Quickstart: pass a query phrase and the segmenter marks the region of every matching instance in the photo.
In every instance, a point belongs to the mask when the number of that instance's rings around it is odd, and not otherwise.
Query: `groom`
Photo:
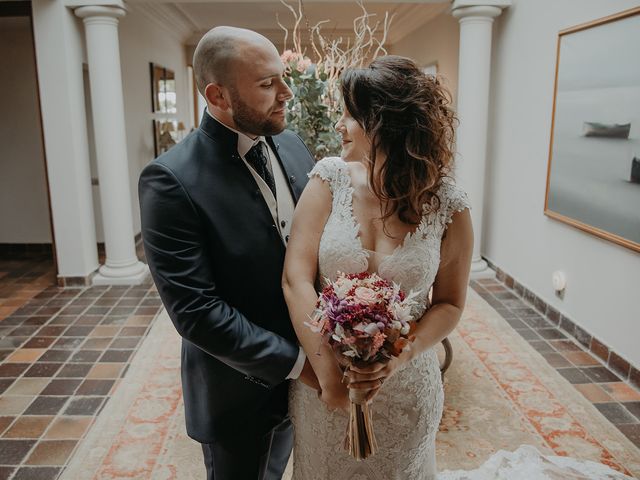
[[[138,182],[145,253],[159,294],[182,340],[182,381],[188,435],[202,444],[208,480],[280,480],[292,448],[292,428],[287,411],[288,379],[298,378],[317,388],[317,380],[297,342],[281,289],[282,269],[294,206],[306,183],[313,159],[300,137],[285,129],[285,107],[292,93],[283,80],[284,67],[275,46],[264,37],[252,31],[221,26],[207,32],[196,47],[193,64],[197,87],[208,104],[199,128],[144,169]]]

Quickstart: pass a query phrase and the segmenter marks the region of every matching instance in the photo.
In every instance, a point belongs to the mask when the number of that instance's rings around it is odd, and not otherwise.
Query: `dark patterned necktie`
[[[245,157],[247,161],[269,187],[273,193],[275,198],[276,192],[275,181],[268,167],[268,159],[263,147],[263,143],[261,140],[249,150]]]

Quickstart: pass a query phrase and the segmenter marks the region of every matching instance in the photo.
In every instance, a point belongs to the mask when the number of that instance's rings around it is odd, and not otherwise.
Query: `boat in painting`
[[[630,123],[622,124],[606,124],[594,122],[583,122],[583,135],[586,137],[600,137],[624,139],[628,139],[631,125]]]

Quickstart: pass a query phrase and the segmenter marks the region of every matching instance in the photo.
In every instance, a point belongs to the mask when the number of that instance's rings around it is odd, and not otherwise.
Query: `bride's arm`
[[[436,345],[452,332],[460,320],[465,303],[473,246],[473,235],[470,212],[466,210],[454,214],[441,245],[441,259],[438,271],[433,285],[432,304],[420,320],[414,333],[415,339],[403,351],[399,357],[393,359],[387,364],[377,364],[367,369],[355,369],[358,371],[349,373],[351,387],[364,388],[376,388],[380,386],[379,378],[385,378],[393,374],[400,365],[410,361],[428,349]]]
[[[311,177],[296,207],[285,259],[283,278],[283,289],[292,322],[298,338],[319,381],[323,399],[331,408],[345,408],[348,404],[348,391],[342,381],[341,371],[334,354],[322,340],[320,335],[310,330],[304,323],[308,321],[315,308],[318,296],[314,284],[317,276],[319,243],[327,220],[331,212],[332,197],[328,184],[317,177]]]

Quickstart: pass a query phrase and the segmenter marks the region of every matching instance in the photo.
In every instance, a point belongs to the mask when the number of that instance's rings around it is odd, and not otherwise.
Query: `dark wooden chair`
[[[452,345],[449,339],[446,338],[441,342],[445,352],[445,357],[440,366],[440,370],[442,379],[444,380],[444,375],[450,366],[453,360],[453,350]]]

